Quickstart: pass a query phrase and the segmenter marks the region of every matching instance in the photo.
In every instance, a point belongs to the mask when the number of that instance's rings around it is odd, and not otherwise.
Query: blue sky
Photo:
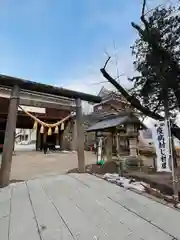
[[[0,0],[0,7],[0,73],[14,76],[40,82],[62,86],[84,91],[92,91],[97,89],[98,87],[89,83],[102,80],[99,73],[99,69],[103,64],[106,58],[104,52],[106,51],[110,54],[118,51],[118,57],[119,71],[124,72],[127,76],[132,70],[132,61],[129,47],[137,35],[129,23],[133,20],[138,22],[141,8],[141,0],[68,0]]]

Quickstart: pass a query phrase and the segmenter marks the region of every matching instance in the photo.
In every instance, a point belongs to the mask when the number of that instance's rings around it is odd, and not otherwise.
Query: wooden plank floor
[[[6,188],[0,190],[0,239],[5,240],[91,240],[105,239],[116,240],[171,240],[180,239],[180,229],[179,225],[180,219],[180,212],[163,205],[145,197],[124,189],[88,174],[70,174],[38,179],[14,184]]]

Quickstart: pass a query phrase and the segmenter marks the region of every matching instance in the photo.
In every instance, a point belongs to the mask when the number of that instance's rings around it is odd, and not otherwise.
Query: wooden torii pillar
[[[72,125],[72,136],[71,149],[74,151],[78,150],[77,149],[77,121],[75,120],[73,120]]]
[[[76,99],[76,116],[77,132],[77,147],[78,163],[78,169],[80,173],[81,173],[85,172],[85,163],[84,146],[84,132],[83,125],[82,112],[81,99],[77,98],[79,99]]]
[[[9,184],[11,168],[12,158],[12,156],[14,148],[14,144],[16,127],[17,117],[19,101],[20,94],[20,90],[19,86],[15,85],[12,89],[10,98],[9,103],[8,115],[7,120],[6,126],[4,143],[3,148],[2,158],[0,176],[0,186],[3,187],[7,186]]]
[[[37,151],[41,149],[41,137],[40,128],[39,124],[38,124],[36,132],[36,151]]]

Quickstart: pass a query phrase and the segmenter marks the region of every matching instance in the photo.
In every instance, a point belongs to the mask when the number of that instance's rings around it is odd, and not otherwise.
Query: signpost
[[[153,133],[153,137],[156,150],[157,158],[156,167],[157,165],[157,171],[160,172],[171,172],[171,161],[172,163],[171,145],[169,135],[168,125],[167,121],[160,121],[155,124],[152,132]]]
[[[172,180],[174,195],[175,198],[177,198],[178,194],[178,190],[176,184],[177,182],[175,174],[174,161],[173,156],[172,137],[171,138],[170,124],[168,119],[164,120],[166,121],[160,121],[155,124],[152,132],[155,146],[156,150],[157,159],[156,161],[157,171],[160,172],[172,172]]]
[[[103,140],[104,138],[102,133],[98,133],[97,136],[97,163],[98,165],[102,165],[104,164],[103,153]]]

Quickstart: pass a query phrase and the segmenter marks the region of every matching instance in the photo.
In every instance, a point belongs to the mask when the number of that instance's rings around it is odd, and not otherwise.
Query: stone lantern
[[[137,157],[135,156],[139,155],[137,153],[137,143],[139,132],[138,133],[138,128],[139,126],[137,124],[133,123],[127,123],[126,128],[127,135],[129,142],[130,157],[131,156]]]

